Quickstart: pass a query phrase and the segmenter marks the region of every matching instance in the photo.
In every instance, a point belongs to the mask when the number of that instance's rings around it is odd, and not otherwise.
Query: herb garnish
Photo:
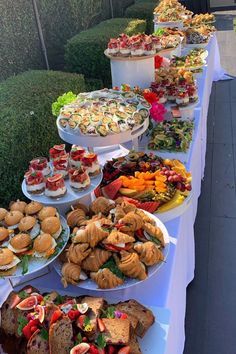
[[[78,333],[76,337],[76,345],[78,345],[78,344],[82,343],[83,339],[81,333]]]
[[[49,334],[47,330],[43,327],[42,327],[39,333],[39,334],[41,337],[42,338],[45,340],[48,340],[49,336]]]
[[[102,265],[101,269],[107,268],[114,274],[118,277],[122,279],[125,279],[125,275],[121,272],[117,266],[113,257],[111,257],[107,262]]]
[[[101,334],[99,334],[97,338],[96,343],[98,347],[98,348],[103,349],[106,347],[106,342],[104,336]]]
[[[17,332],[19,336],[22,336],[22,331],[23,329],[28,323],[27,319],[23,317],[19,317],[18,320],[18,327]]]
[[[59,294],[58,295],[55,300],[54,303],[57,305],[63,304],[65,301],[65,296],[63,296]]]
[[[115,307],[111,306],[110,307],[106,308],[108,309],[102,310],[102,316],[100,317],[105,318],[114,319],[115,317],[115,309],[116,311]]]

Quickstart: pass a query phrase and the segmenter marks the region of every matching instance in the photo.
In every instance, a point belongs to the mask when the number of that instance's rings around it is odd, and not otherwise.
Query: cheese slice
[[[0,270],[7,270],[12,268],[17,265],[17,264],[21,262],[19,258],[15,256],[14,257],[14,258],[12,262],[6,265],[0,266]]]
[[[46,257],[48,252],[52,249],[56,248],[57,244],[55,240],[53,238],[51,248],[49,249],[45,252],[35,252],[34,251],[33,256],[37,258]]]
[[[20,253],[28,250],[28,246],[27,248],[18,249],[15,249],[14,246],[13,248],[9,242],[8,247],[9,251],[10,250],[14,253]]]

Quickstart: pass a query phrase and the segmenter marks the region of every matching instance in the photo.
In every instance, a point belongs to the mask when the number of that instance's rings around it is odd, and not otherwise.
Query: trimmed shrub
[[[100,24],[86,31],[84,31],[73,37],[68,41],[65,50],[65,60],[67,69],[72,72],[79,72],[83,74],[87,77],[102,79],[105,86],[110,86],[111,81],[110,66],[109,59],[106,58],[104,54],[108,42],[111,37],[116,37],[121,33],[125,33],[129,35],[145,32],[146,28],[146,23],[144,20],[140,20],[127,18],[118,18],[101,22]]]
[[[21,188],[21,184],[24,174],[28,167],[29,162],[33,157],[42,156],[48,156],[48,150],[52,145],[61,143],[56,126],[55,118],[52,117],[51,108],[52,103],[57,97],[65,92],[70,91],[78,93],[86,90],[85,83],[82,75],[40,70],[38,71],[30,71],[8,79],[0,84],[0,119],[1,123],[0,128],[0,178],[1,182],[0,187],[0,205],[6,205],[12,200],[22,197]]]
[[[125,12],[125,16],[128,17],[137,18],[146,20],[147,24],[146,32],[149,33],[147,34],[153,33],[154,28],[153,21],[154,16],[153,13],[154,8],[157,6],[157,2],[152,0],[148,1],[142,0],[138,0],[140,1],[136,1],[136,3],[127,8]]]

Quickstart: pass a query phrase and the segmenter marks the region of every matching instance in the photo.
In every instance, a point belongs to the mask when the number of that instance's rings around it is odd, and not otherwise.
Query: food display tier
[[[115,55],[113,56],[108,53],[108,50],[105,50],[104,53],[106,57],[112,60],[117,61],[142,61],[142,60],[154,58],[157,55],[155,54],[151,55],[135,56],[117,56],[119,55],[115,56]]]
[[[177,47],[173,48],[170,48],[164,49],[158,52],[157,55],[163,57],[170,59],[171,58],[174,56],[181,56],[182,44],[180,43]]]
[[[17,265],[16,271],[15,271],[13,275],[5,276],[3,277],[11,279],[16,278],[20,279],[24,281],[24,278],[28,278],[30,276],[34,275],[38,272],[39,272],[51,264],[61,253],[64,249],[65,248],[70,236],[70,229],[66,222],[65,218],[60,215],[61,224],[62,226],[62,230],[63,230],[57,241],[58,244],[62,244],[62,247],[54,254],[56,255],[49,257],[51,258],[47,258],[39,257],[41,258],[34,257],[30,257],[29,261],[28,262],[28,270],[26,274],[22,276],[22,269],[21,264]]]
[[[147,129],[149,124],[149,117],[141,125],[136,127],[132,130],[130,130],[116,134],[110,134],[105,137],[99,136],[94,136],[84,135],[73,133],[70,129],[66,130],[60,127],[59,122],[59,117],[57,123],[58,132],[61,139],[68,143],[73,144],[90,147],[101,147],[110,146],[123,143],[134,140],[144,133]]]
[[[70,187],[69,182],[69,180],[65,180],[65,184],[67,189],[67,193],[64,196],[60,198],[52,198],[48,197],[43,194],[40,195],[34,194],[27,193],[25,179],[22,183],[22,190],[24,194],[28,199],[39,202],[46,205],[52,205],[59,208],[72,205],[77,201],[91,194],[97,187],[101,182],[103,177],[103,173],[100,173],[98,176],[91,178],[91,182],[90,187],[82,191],[77,191]]]
[[[115,291],[129,288],[133,286],[142,284],[144,286],[144,282],[154,275],[155,274],[156,274],[166,261],[168,256],[170,244],[170,239],[169,234],[165,226],[161,220],[160,220],[159,216],[151,214],[145,211],[144,211],[148,216],[154,220],[155,220],[156,226],[160,228],[162,230],[164,239],[166,245],[164,249],[163,248],[164,261],[155,265],[148,267],[148,275],[147,279],[141,281],[136,279],[127,278],[122,285],[119,286],[115,288],[103,289],[98,288],[96,282],[90,279],[88,279],[80,282],[77,286],[77,287],[88,290],[99,292],[113,292]],[[60,260],[56,260],[53,265],[57,273],[61,276],[62,263]]]

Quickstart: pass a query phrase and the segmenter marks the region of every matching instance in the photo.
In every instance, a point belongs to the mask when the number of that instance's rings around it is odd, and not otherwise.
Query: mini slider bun
[[[12,228],[17,228],[20,221],[24,216],[22,212],[15,210],[17,211],[11,211],[7,213],[4,219],[6,225]]]
[[[14,202],[11,202],[10,205],[10,211],[19,211],[23,213],[25,212],[25,210],[27,203],[23,201],[18,200]]]
[[[3,242],[9,235],[9,230],[3,227],[0,227],[0,242]]]
[[[28,215],[34,215],[38,213],[43,207],[44,206],[40,203],[36,201],[33,201],[29,203],[25,208],[25,213]]]
[[[1,249],[0,250],[0,275],[11,275],[14,273],[16,265],[20,262],[19,258],[14,255],[12,251],[7,248],[3,248]]]
[[[19,253],[23,252],[27,250],[31,243],[31,238],[29,234],[25,233],[19,233],[11,239],[9,244],[8,247],[11,251],[15,253]]]
[[[56,239],[59,237],[62,231],[62,229],[60,221],[58,217],[48,217],[42,221],[41,228],[44,233],[47,233],[54,237]]]
[[[48,252],[51,250],[55,249],[55,248],[57,245],[55,240],[51,235],[47,233],[44,233],[40,235],[34,240],[33,248],[35,257],[43,257],[47,256]]]
[[[36,237],[40,232],[40,226],[35,217],[31,216],[27,216],[23,218],[22,218],[18,226],[20,232],[25,232],[29,233],[32,239]]]
[[[2,208],[0,208],[0,221],[4,220],[5,217],[8,212],[6,209]]]
[[[49,206],[47,207],[43,207],[40,211],[38,215],[40,220],[42,221],[47,218],[49,217],[53,217],[57,215],[57,211],[56,208]]]

